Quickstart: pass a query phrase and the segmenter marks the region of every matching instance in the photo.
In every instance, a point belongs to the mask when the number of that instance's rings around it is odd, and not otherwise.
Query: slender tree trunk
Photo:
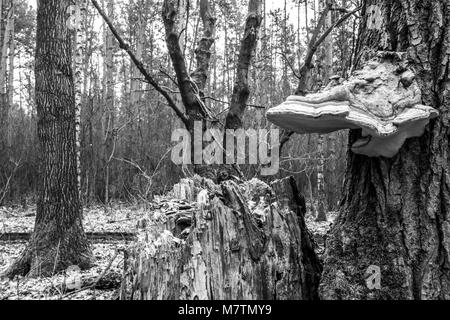
[[[86,50],[85,28],[84,24],[85,20],[81,17],[80,24],[76,27],[73,56],[74,58],[74,74],[75,96],[75,114],[76,128],[75,126],[76,134],[76,151],[77,173],[77,179],[78,187],[81,193],[81,142],[80,138],[81,122],[81,116],[83,104],[83,82],[84,78],[83,73],[83,57]],[[77,5],[79,6],[82,15],[86,14],[86,8],[84,5],[84,1],[77,1]]]
[[[13,5],[11,10],[12,10],[10,27],[9,48],[9,59],[8,82],[8,100],[9,106],[13,106],[14,88],[14,75],[15,65],[14,63],[16,50],[15,43],[15,14],[14,5]]]
[[[322,80],[324,85],[327,85],[330,79],[333,74],[333,38],[331,33],[324,41],[324,53],[325,59],[323,76]],[[333,11],[329,10],[327,14],[324,25],[325,30],[329,29],[332,25],[332,15]],[[326,0],[324,5],[329,5],[333,2],[330,0]]]
[[[5,120],[5,126],[6,136],[4,136],[5,141],[8,148],[9,149],[11,145],[11,136],[12,134],[10,128],[10,110],[13,105],[14,101],[14,96],[15,92],[14,87],[14,73],[15,67],[14,65],[15,55],[15,6],[16,5],[12,4],[11,11],[11,20],[9,26],[9,45],[8,43],[9,51],[9,62],[8,79],[8,83],[6,91],[7,97],[7,103],[5,106],[6,109],[4,114]]]
[[[241,41],[240,50],[237,64],[236,77],[236,82],[233,89],[233,93],[229,112],[226,119],[225,127],[228,129],[237,129],[242,128],[242,124],[243,116],[247,107],[247,103],[250,93],[248,79],[250,65],[257,46],[258,35],[262,20],[262,0],[250,0],[248,7],[248,14],[245,26],[244,34]]]
[[[317,212],[316,221],[327,221],[326,209],[327,207],[326,200],[324,174],[325,164],[325,137],[319,134],[318,139],[317,152],[318,156],[317,175],[317,185],[316,208]],[[327,85],[332,73],[333,68],[332,64],[333,52],[333,40],[330,34],[324,41],[322,51],[324,59],[323,71],[321,79],[323,84]],[[328,10],[324,23],[324,29],[327,30],[332,26],[332,12]],[[323,11],[327,5],[330,5],[331,1],[329,0],[321,0],[321,10]]]
[[[0,93],[4,94],[6,89],[7,69],[8,48],[9,44],[10,34],[12,19],[12,6],[10,5],[10,1],[3,1],[3,13],[0,29],[1,27],[0,59]]]
[[[114,63],[113,59],[114,47],[113,36],[110,31],[106,28],[105,43],[105,74],[104,85],[105,109],[106,113],[105,126],[104,167],[105,172],[104,173],[104,203],[109,205],[110,197],[109,191],[110,185],[110,166],[114,152],[115,134],[114,127],[115,129],[115,116],[114,71]],[[112,19],[114,19],[114,4],[112,0],[107,0],[107,8],[108,16]]]
[[[3,10],[4,0],[0,0],[0,44],[4,43],[3,42],[4,31],[3,26]]]
[[[142,60],[145,38],[146,22],[143,15],[144,11],[138,13],[138,21],[136,29],[136,57],[140,60]],[[132,71],[131,88],[131,106],[137,108],[141,100],[141,83],[140,79],[139,79],[141,75],[139,71],[134,64],[131,64]],[[144,8],[138,9],[143,10]]]
[[[6,272],[8,276],[23,275],[39,276],[52,274],[73,265],[85,268],[91,266],[91,253],[89,244],[82,225],[82,210],[79,191],[77,187],[76,141],[75,97],[72,67],[72,37],[66,25],[69,0],[41,0],[37,15],[37,35],[35,73],[36,77],[36,99],[38,118],[38,134],[41,151],[41,167],[40,186],[35,229],[30,242],[20,258]]]
[[[317,211],[316,220],[321,222],[327,220],[326,210],[327,206],[326,202],[325,185],[324,177],[325,161],[325,156],[324,152],[325,146],[325,137],[322,135],[318,135],[318,142],[317,147],[318,147],[317,183],[316,208]]]
[[[3,0],[2,7],[2,13],[0,25],[0,149],[3,153],[7,152],[8,146],[7,140],[8,132],[8,117],[10,105],[8,98],[7,72],[8,50],[10,43],[11,30],[12,30],[14,24],[13,15],[13,7],[11,1]]]
[[[321,287],[322,298],[330,299],[450,299],[450,231],[449,213],[450,209],[449,122],[450,100],[450,3],[446,0],[433,1],[429,0],[370,0],[364,5],[357,60],[361,66],[377,50],[406,51],[416,74],[416,78],[421,88],[423,104],[439,109],[441,113],[440,117],[432,122],[423,137],[408,140],[398,155],[391,159],[366,157],[349,153],[345,189],[345,200],[327,243],[325,266]],[[366,283],[367,270],[372,271],[369,280],[373,280],[380,275],[382,285],[374,287],[372,282]],[[362,134],[357,131],[350,134],[351,143]]]

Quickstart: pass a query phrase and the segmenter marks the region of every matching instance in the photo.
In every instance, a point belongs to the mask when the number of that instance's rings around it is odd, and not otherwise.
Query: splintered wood
[[[309,299],[317,297],[318,280],[310,275],[320,273],[321,267],[312,247],[312,243],[306,230],[300,198],[294,182],[291,178],[275,182],[271,188],[262,182],[255,180],[239,185],[232,181],[227,181],[218,186],[207,180],[196,177],[192,180],[184,180],[174,188],[173,196],[179,196],[181,201],[195,199],[199,201],[183,207],[190,213],[177,212],[163,218],[158,232],[153,228],[141,229],[137,243],[129,252],[124,289],[121,296],[127,299],[143,299],[147,300],[164,299],[202,300],[207,299],[219,300],[226,299]],[[180,236],[175,238],[174,233]]]

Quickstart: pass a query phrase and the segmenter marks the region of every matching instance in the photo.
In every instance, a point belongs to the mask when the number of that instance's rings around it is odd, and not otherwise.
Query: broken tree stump
[[[128,266],[121,296],[127,299],[162,300],[180,299],[185,300],[231,300],[316,299],[321,270],[321,265],[313,249],[313,244],[307,231],[299,200],[299,196],[293,178],[277,181],[270,187],[257,179],[239,185],[232,181],[225,181],[219,187],[209,180],[196,177],[189,192],[198,200],[197,207],[194,211],[188,237],[184,240],[174,237],[171,231],[152,228],[141,231],[138,242],[129,250]]]

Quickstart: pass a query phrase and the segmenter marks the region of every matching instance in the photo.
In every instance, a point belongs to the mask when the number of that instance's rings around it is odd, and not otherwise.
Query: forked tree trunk
[[[359,64],[363,64],[374,50],[407,51],[417,75],[417,79],[421,88],[423,103],[440,110],[441,116],[432,122],[423,137],[408,140],[398,155],[392,159],[366,157],[349,153],[348,160],[345,201],[327,244],[326,258],[321,286],[321,297],[328,299],[450,299],[450,218],[448,213],[450,209],[449,132],[450,88],[449,70],[450,44],[450,3],[446,0],[368,0],[363,9],[363,19],[360,37]],[[371,265],[376,274],[380,267],[381,286],[366,285],[366,272]],[[350,139],[354,142],[361,132],[352,132]]]
[[[181,241],[165,231],[162,235],[152,228],[143,231],[136,246],[129,256],[129,272],[126,279],[127,286],[123,286],[122,298],[151,300],[158,299],[216,300],[233,299],[316,299],[321,267],[306,229],[301,201],[294,179],[290,178],[275,182],[271,188],[262,182],[255,180],[240,186],[229,180],[218,186],[207,180],[197,178],[193,181],[188,181],[180,186],[175,193],[185,198],[197,198],[201,200],[193,216],[191,229],[186,241]],[[248,204],[249,199],[259,201],[262,196],[267,203],[265,210],[249,209]],[[186,216],[176,216],[173,220],[179,223],[186,223]]]
[[[22,275],[49,275],[76,264],[82,269],[91,265],[91,253],[88,241],[82,226],[82,210],[79,191],[77,187],[75,97],[71,62],[72,46],[71,35],[65,24],[68,19],[67,10],[70,0],[40,0],[37,16],[37,35],[35,71],[36,79],[36,101],[38,117],[38,134],[41,151],[41,170],[39,195],[34,233],[27,247],[20,258],[7,271],[7,276]]]

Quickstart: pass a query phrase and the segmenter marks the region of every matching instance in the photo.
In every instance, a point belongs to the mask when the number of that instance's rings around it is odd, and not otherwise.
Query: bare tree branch
[[[227,129],[237,129],[242,127],[242,118],[247,106],[247,102],[250,94],[248,83],[248,76],[251,60],[257,47],[258,35],[262,20],[262,0],[249,0],[248,11],[245,27],[244,34],[242,38],[236,73],[236,81],[233,89],[233,93],[231,101],[230,110],[227,116],[225,125]]]
[[[167,101],[169,105],[186,126],[188,126],[188,118],[184,112],[178,108],[174,101],[168,92],[162,88],[154,78],[150,74],[146,69],[141,61],[137,59],[137,58],[130,48],[130,46],[126,43],[124,41],[119,34],[105,13],[101,8],[96,0],[91,0],[94,6],[102,17],[105,22],[108,26],[111,31],[118,42],[120,48],[124,50],[129,56],[135,65],[145,78],[147,82],[153,86]]]
[[[299,74],[295,76],[299,79],[299,84],[295,94],[302,96],[307,94],[308,83],[310,78],[310,73],[312,66],[312,59],[320,45],[322,44],[332,31],[361,9],[361,6],[349,12],[344,15],[334,24],[329,28],[319,37],[319,33],[324,24],[326,17],[330,10],[333,10],[332,6],[328,4],[323,11],[319,19],[318,25],[315,29],[312,37],[308,46],[308,50],[305,59],[304,63],[300,69]],[[280,154],[285,144],[289,141],[291,137],[294,133],[292,131],[282,130],[280,141]]]
[[[334,29],[338,27],[351,16],[361,9],[361,7],[359,7],[354,10],[350,12],[349,12],[343,16],[334,24],[324,32],[322,36],[317,40],[312,49],[312,50],[316,51],[319,46],[323,43],[326,38]]]
[[[181,97],[190,121],[198,120],[212,117],[211,113],[201,99],[200,94],[200,89],[196,83],[191,78],[188,72],[184,55],[179,42],[179,37],[176,26],[176,20],[178,13],[177,8],[177,4],[175,0],[164,0],[162,14],[166,36],[166,41],[169,53],[177,78],[178,85],[180,90]],[[189,123],[188,129],[193,126]]]

